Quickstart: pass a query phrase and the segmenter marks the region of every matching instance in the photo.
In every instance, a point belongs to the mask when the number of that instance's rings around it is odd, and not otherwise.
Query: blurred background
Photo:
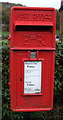
[[[40,112],[32,112],[31,115],[31,120],[63,120],[63,1],[60,1],[59,7],[57,4],[56,7],[56,37],[55,35],[56,43],[56,50],[55,67],[55,80],[54,97],[54,107],[52,111]],[[23,6],[21,7],[25,6],[26,8],[27,4],[24,3],[24,5],[15,3],[4,2],[0,2],[2,5],[2,36],[1,35],[0,33],[0,37],[2,37],[2,109],[3,113],[2,111],[2,119],[0,120],[23,120],[24,118],[23,113],[21,112],[12,112],[10,109],[10,103],[9,88],[8,84],[9,80],[9,43],[8,39],[9,35],[9,21],[10,11],[11,7],[16,6]],[[30,6],[29,4],[28,6]]]

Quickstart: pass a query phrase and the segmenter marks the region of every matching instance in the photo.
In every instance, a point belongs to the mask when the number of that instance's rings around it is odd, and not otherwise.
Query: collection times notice
[[[42,71],[42,61],[25,61],[24,64],[24,94],[32,94],[41,93],[41,85],[42,73],[41,75]]]

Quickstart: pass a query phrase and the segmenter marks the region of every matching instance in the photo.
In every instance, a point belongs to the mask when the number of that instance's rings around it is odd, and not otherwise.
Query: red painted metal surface
[[[53,103],[54,85],[54,70],[55,52],[55,39],[56,21],[56,14],[55,9],[51,8],[39,8],[21,7],[14,7],[11,9],[10,24],[10,39],[9,37],[10,43],[10,85],[10,94],[11,102],[10,100],[11,105],[11,109],[14,111],[42,111],[51,110],[53,107]],[[41,68],[42,66],[41,75],[41,93],[35,93],[25,94],[24,91],[24,62],[26,61],[41,61]],[[31,58],[30,56],[31,50],[32,52],[35,51],[36,53],[36,58]]]

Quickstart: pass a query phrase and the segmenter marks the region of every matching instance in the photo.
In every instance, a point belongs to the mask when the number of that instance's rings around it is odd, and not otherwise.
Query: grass
[[[9,34],[9,32],[7,31],[0,31],[0,35],[4,36],[8,36]]]
[[[7,31],[2,31],[2,36],[9,35],[9,32]]]
[[[56,30],[56,34],[59,35],[60,33],[60,31],[58,30]]]

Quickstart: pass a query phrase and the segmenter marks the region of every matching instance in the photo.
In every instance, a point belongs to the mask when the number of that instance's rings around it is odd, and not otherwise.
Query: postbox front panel
[[[11,109],[14,111],[40,111],[51,110],[53,107],[53,98],[54,80],[54,66],[55,48],[55,10],[51,8],[44,8],[38,9],[40,8],[35,8],[13,7],[11,13],[11,18],[12,22],[10,24],[10,33],[11,37],[10,46],[10,89],[11,105]]]
[[[39,54],[39,59],[27,59],[30,53],[29,53],[25,51],[18,51],[20,52],[15,52],[11,53],[13,54],[13,60],[14,62],[12,66],[13,66],[11,74],[11,89],[13,89],[13,93],[11,90],[11,95],[12,99],[11,104],[11,109],[15,111],[35,111],[48,110],[52,109],[53,95],[53,82],[54,70],[51,69],[55,67],[53,66],[54,62],[54,52],[44,52],[46,51],[42,52],[41,51],[37,54]],[[12,96],[13,94],[13,98]]]

